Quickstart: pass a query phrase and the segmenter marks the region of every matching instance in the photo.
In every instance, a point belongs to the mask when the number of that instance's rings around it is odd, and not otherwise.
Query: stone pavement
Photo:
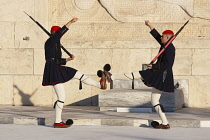
[[[71,127],[63,129],[55,129],[50,126],[44,125],[46,126],[38,125],[25,125],[5,124],[0,124],[0,139],[3,140],[209,140],[210,135],[209,128],[174,128],[174,127],[168,130],[161,130],[153,129],[149,127],[141,127],[121,126],[77,126],[75,125]]]
[[[153,120],[159,120],[157,113],[134,113],[110,112],[106,111],[102,112],[99,111],[99,107],[87,106],[65,106],[63,110],[62,119],[66,120],[70,118],[74,120],[74,125],[78,125],[101,126],[129,126],[142,127],[146,127],[150,126],[150,122]],[[51,107],[47,107],[25,106],[0,106],[0,124],[17,124],[40,125],[52,125],[54,120],[54,109]],[[193,108],[184,108],[174,112],[167,112],[166,115],[169,120],[171,127],[184,127],[193,128],[210,127],[210,108],[205,109]]]

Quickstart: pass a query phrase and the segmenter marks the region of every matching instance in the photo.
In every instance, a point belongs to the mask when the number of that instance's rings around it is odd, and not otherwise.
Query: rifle
[[[29,15],[24,11],[23,12],[31,18],[43,31],[49,36],[51,36],[51,35],[40,23],[35,20]],[[61,43],[61,47],[65,53],[66,52],[72,59],[72,54],[67,51],[63,46]]]
[[[178,35],[182,30],[188,23],[191,18],[177,31],[177,33],[168,40],[166,44],[163,48],[162,50],[161,48],[161,50],[157,55],[149,64],[153,64],[156,60],[165,50],[169,45]]]

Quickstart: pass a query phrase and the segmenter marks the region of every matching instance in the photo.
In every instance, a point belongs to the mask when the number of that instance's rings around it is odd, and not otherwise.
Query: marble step
[[[117,108],[121,107],[138,108],[153,108],[153,106],[151,104],[151,95],[152,89],[150,88],[147,88],[143,89],[114,89],[100,92],[99,95],[99,103],[100,111],[117,111]],[[160,102],[164,107],[167,112],[173,112],[183,107],[184,105],[184,96],[183,89],[181,88],[177,89],[176,89],[174,93],[166,93],[162,94],[160,101]]]

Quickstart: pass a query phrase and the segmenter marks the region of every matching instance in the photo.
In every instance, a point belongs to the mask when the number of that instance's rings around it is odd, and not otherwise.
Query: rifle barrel
[[[23,12],[31,18],[43,31],[49,36],[51,36],[51,35],[40,23],[35,20],[29,15],[24,11]],[[61,47],[72,59],[72,54],[70,53],[61,45]]]

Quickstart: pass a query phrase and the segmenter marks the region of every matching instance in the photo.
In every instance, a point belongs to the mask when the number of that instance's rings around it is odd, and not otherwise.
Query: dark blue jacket
[[[65,59],[63,59],[61,58],[62,54],[60,44],[61,46],[60,41],[61,37],[68,31],[68,28],[65,26],[62,27],[62,28],[56,31],[54,35],[50,36],[50,37],[45,43],[45,60],[47,61],[53,58],[54,60],[55,58],[55,62],[59,64],[60,63],[61,65],[65,65],[66,63]]]
[[[63,83],[68,81],[73,78],[77,70],[74,69],[70,67],[63,66],[61,65],[66,65],[66,59],[62,58],[62,54],[60,44],[61,46],[60,41],[61,37],[68,31],[68,27],[64,26],[62,28],[56,31],[54,35],[50,36],[50,38],[46,41],[45,46],[45,59],[46,61],[44,71],[42,84],[43,86],[54,85],[59,83]]]
[[[150,70],[140,71],[140,73],[146,85],[153,87],[161,91],[166,92],[174,92],[174,81],[172,68],[174,63],[175,55],[175,48],[172,43],[171,43],[159,57],[156,63],[152,65],[152,69]],[[156,29],[153,29],[150,33],[158,42],[161,46],[159,51],[163,48],[165,44],[161,43],[161,36],[157,31]]]

